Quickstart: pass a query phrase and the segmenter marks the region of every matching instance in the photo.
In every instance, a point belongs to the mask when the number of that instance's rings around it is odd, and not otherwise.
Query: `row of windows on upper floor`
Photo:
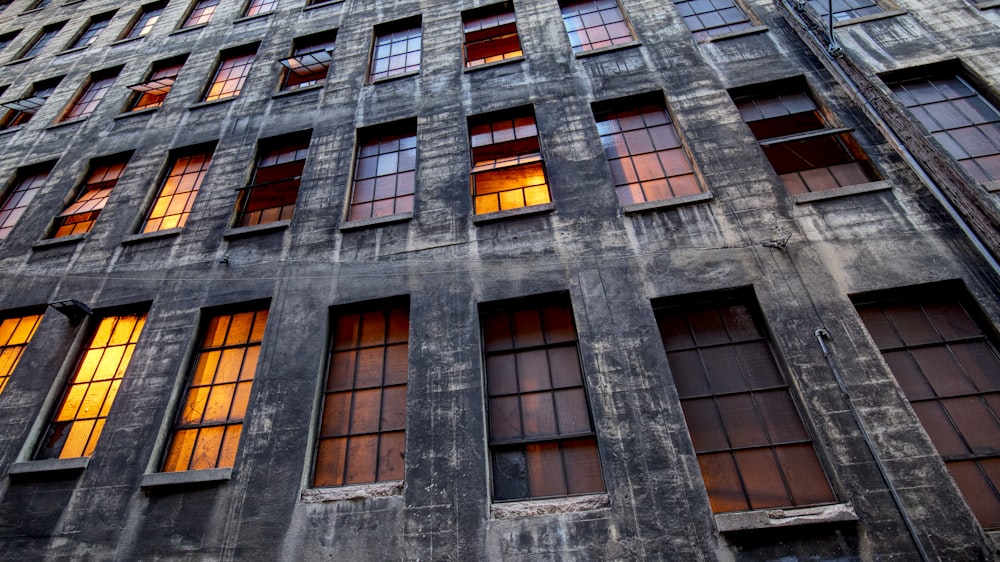
[[[669,299],[653,306],[662,343],[713,513],[830,504],[837,499],[804,420],[751,289]],[[589,405],[591,392],[569,297],[561,294],[480,305],[482,365],[493,501],[504,501],[601,493],[605,491],[600,443]],[[880,296],[853,298],[858,314],[972,509],[984,528],[1000,528],[1000,480],[994,467],[1000,460],[1000,359],[995,338],[963,287],[956,283],[893,290]],[[311,449],[311,486],[318,488],[403,480],[405,472],[409,365],[410,317],[407,297],[342,306],[332,310],[325,383],[314,401],[321,413]],[[156,454],[158,472],[145,475],[144,486],[224,479],[236,464],[243,423],[255,407],[252,392],[258,372],[269,311],[267,302],[203,311],[199,345],[190,361],[167,443]],[[25,445],[21,459],[68,459],[67,463],[93,455],[133,356],[151,352],[140,342],[148,307],[128,313],[101,313],[90,323],[88,340],[62,383],[62,396],[38,442]],[[40,324],[41,313],[0,316],[0,394]],[[82,315],[91,312],[75,300],[52,304]],[[198,476],[194,471],[221,469],[224,475]],[[31,471],[29,460],[15,470]]]

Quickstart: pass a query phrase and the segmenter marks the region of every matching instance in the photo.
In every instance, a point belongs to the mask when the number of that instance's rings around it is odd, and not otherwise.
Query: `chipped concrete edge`
[[[491,505],[491,518],[500,519],[575,512],[610,508],[610,502],[607,494],[594,494],[590,495],[553,499],[524,501],[497,504]]]
[[[722,533],[787,527],[814,524],[857,521],[858,517],[851,503],[847,503],[836,504],[805,508],[760,510],[717,514],[714,516],[717,528]]]
[[[318,503],[347,500],[351,500],[398,495],[402,494],[404,486],[403,481],[344,486],[339,487],[304,489],[300,497],[302,503]]]

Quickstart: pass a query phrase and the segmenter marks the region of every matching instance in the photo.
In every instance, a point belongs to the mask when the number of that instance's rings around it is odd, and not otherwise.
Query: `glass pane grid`
[[[214,101],[238,96],[241,92],[244,83],[256,56],[255,52],[226,57],[221,61],[211,85],[206,93],[203,101]]]
[[[491,7],[486,10],[478,10],[472,13],[463,14],[463,21],[465,36],[465,49],[466,67],[472,67],[523,56],[516,26],[516,18],[512,8],[504,8],[499,9]]]
[[[207,24],[210,21],[216,10],[220,0],[199,0],[182,27],[190,27],[203,24]]]
[[[102,19],[97,20],[90,23],[87,28],[70,47],[71,49],[85,47],[91,45],[97,38],[100,33],[107,27],[110,22],[111,18],[107,16],[103,16]]]
[[[259,156],[252,184],[243,189],[238,225],[247,226],[291,219],[293,214],[309,144],[308,140],[297,140],[293,144],[274,147],[266,150]]]
[[[705,39],[712,36],[741,30],[749,29],[752,25],[743,9],[733,0],[674,0],[674,4],[685,23],[693,33],[696,39]]]
[[[144,233],[183,227],[190,214],[191,209],[211,162],[211,153],[206,152],[176,158],[168,175],[165,179],[156,200],[150,210],[142,229]]]
[[[55,219],[56,230],[51,238],[55,238],[89,232],[111,194],[125,168],[126,161],[120,161],[97,166],[91,173],[76,200],[68,206]]]
[[[48,172],[29,175],[19,180],[17,184],[5,199],[0,211],[0,240],[5,239],[23,214],[30,203],[45,183]]]
[[[153,7],[146,7],[140,8],[141,13],[124,38],[130,39],[140,37],[147,35],[158,20],[163,10],[162,6],[155,6]]]
[[[72,105],[61,118],[60,121],[87,117],[94,112],[101,101],[117,78],[117,74],[97,79],[91,79],[88,85]]]
[[[577,53],[610,46],[634,42],[632,33],[621,12],[616,0],[594,0],[572,1],[565,0],[560,2],[563,21],[569,36],[571,47]]]
[[[244,17],[248,17],[260,14],[268,13],[273,11],[276,4],[277,4],[277,0],[251,0],[246,9],[243,15]]]
[[[358,220],[412,212],[414,205],[416,157],[416,131],[413,125],[401,125],[400,130],[362,133],[359,139],[359,146],[355,167],[349,220]]]
[[[418,25],[401,29],[379,33],[376,37],[372,58],[370,73],[370,81],[375,81],[400,75],[418,71],[420,66],[422,30],[419,24]]]
[[[21,357],[25,348],[34,334],[41,320],[42,314],[11,318],[7,318],[0,321],[0,393],[2,393],[9,379]]]

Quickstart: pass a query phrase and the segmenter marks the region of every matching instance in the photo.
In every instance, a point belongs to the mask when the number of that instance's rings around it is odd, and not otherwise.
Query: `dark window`
[[[286,68],[283,73],[281,89],[286,90],[298,89],[324,83],[329,69],[335,44],[335,32],[330,32],[297,39],[294,42],[292,56],[279,62]]]
[[[217,8],[220,0],[198,0],[194,5],[191,11],[180,28],[185,28],[209,23]]]
[[[405,442],[409,315],[407,302],[392,301],[363,307],[347,309],[335,316],[329,370],[324,399],[313,485],[317,487],[399,480],[403,478]]]
[[[595,119],[610,168],[619,202],[626,205],[700,193],[702,190],[694,174],[690,160],[684,150],[661,95],[652,95],[610,101],[594,105]]]
[[[128,28],[121,39],[128,39],[146,36],[158,20],[167,2],[158,2],[140,7],[137,16]]]
[[[43,166],[23,170],[18,172],[15,183],[3,199],[3,203],[0,207],[0,240],[5,239],[23,214],[30,203],[44,185],[53,164],[48,164]]]
[[[752,24],[743,8],[733,0],[673,0],[677,11],[693,34],[696,39],[706,39],[713,36],[752,28]]]
[[[596,493],[605,491],[595,434],[590,415],[579,356],[572,311],[566,297],[548,297],[544,302],[518,303],[508,308],[497,308],[481,313],[488,395],[489,441],[492,462],[493,500],[500,501]]]
[[[16,58],[21,59],[31,58],[39,54],[48,43],[56,36],[66,22],[59,23],[50,25],[43,28],[22,50]]]
[[[857,309],[867,329],[970,506],[984,528],[1000,529],[1000,380],[1000,356],[995,336],[983,328],[977,308],[962,288],[953,286],[925,287],[915,291],[897,290],[873,299],[865,298],[854,299]]]
[[[375,28],[375,42],[373,50],[369,79],[373,82],[378,80],[411,73],[416,73],[420,68],[422,34],[420,17],[380,25]]]
[[[11,375],[19,362],[25,348],[30,341],[42,318],[42,314],[34,314],[14,317],[8,317],[0,319],[0,393],[2,393]]]
[[[516,23],[514,8],[507,3],[503,3],[463,12],[465,67],[472,67],[523,56]]]
[[[573,51],[578,53],[615,45],[632,43],[635,39],[629,26],[624,17],[616,0],[560,0],[560,6],[563,20]]]
[[[127,107],[128,112],[161,107],[164,102],[165,98],[171,89],[186,59],[185,55],[184,57],[155,62],[146,81],[127,87],[135,92],[130,98]]]
[[[414,204],[416,156],[416,123],[411,120],[361,130],[358,134],[358,147],[349,215],[349,221],[413,212]]]
[[[219,63],[213,77],[212,81],[203,98],[205,102],[231,98],[239,96],[256,55],[257,45],[250,46],[223,52]]]
[[[272,12],[277,3],[277,0],[250,0],[245,9],[242,17],[248,17]]]
[[[476,215],[549,203],[551,199],[541,154],[534,114],[530,106],[509,111],[470,118],[469,124],[472,165],[470,180]]]
[[[44,8],[48,6],[51,2],[51,0],[35,0],[29,7],[26,11],[36,10]]]
[[[808,433],[801,419],[771,350],[769,341],[752,297],[739,295],[705,302],[689,297],[681,303],[656,308],[655,312],[662,340],[713,511],[717,513],[830,503],[835,500]]]
[[[126,154],[105,159],[91,165],[90,171],[85,182],[78,190],[78,194],[74,201],[63,210],[55,219],[55,230],[50,238],[56,238],[89,232],[100,214],[124,170],[131,154]]]
[[[303,133],[262,141],[257,161],[250,185],[244,187],[238,201],[239,209],[236,226],[249,226],[291,219],[295,205],[310,141],[310,133]]]
[[[93,74],[88,80],[86,85],[77,95],[57,121],[63,121],[86,118],[94,112],[117,78],[120,68]]]
[[[142,228],[144,233],[183,227],[187,219],[210,164],[214,147],[190,151],[182,151],[171,158],[168,172],[161,185],[159,192],[148,213]]]
[[[27,97],[1,105],[8,110],[0,120],[0,130],[22,125],[28,122],[51,95],[61,80],[61,77],[38,82],[33,84],[31,92]]]
[[[309,6],[323,4],[328,3],[339,2],[343,0],[307,0],[306,5]]]
[[[92,17],[85,28],[80,34],[66,49],[73,49],[85,47],[90,45],[96,40],[99,35],[109,24],[115,12],[111,12]]]
[[[20,32],[20,30],[16,30],[11,32],[0,35],[0,50],[5,49],[17,36]]]
[[[883,13],[883,9],[871,0],[833,0],[832,4],[833,8],[833,19],[836,21],[843,21],[869,15]],[[806,0],[809,8],[820,18],[827,18],[829,13],[829,0]]]

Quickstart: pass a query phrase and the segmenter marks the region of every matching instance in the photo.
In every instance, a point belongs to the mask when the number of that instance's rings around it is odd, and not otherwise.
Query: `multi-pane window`
[[[52,238],[56,238],[89,232],[100,214],[123,172],[131,154],[117,156],[92,165],[84,185],[79,188],[77,197],[55,218]]]
[[[59,406],[51,417],[42,442],[36,454],[36,459],[89,457],[94,450],[133,353],[146,319],[146,313],[105,317],[100,320],[79,360],[73,375],[68,383]]]
[[[463,13],[465,67],[471,67],[521,57],[523,54],[518,34],[514,9],[507,3],[501,3]]]
[[[219,4],[220,0],[197,0],[188,16],[185,20],[181,28],[186,28],[209,23]]]
[[[0,130],[22,125],[28,122],[51,95],[61,80],[61,77],[40,82],[33,84],[30,96],[1,105],[7,110],[0,120]]]
[[[980,182],[1000,181],[1000,112],[997,105],[984,98],[969,81],[962,76],[952,72],[927,74],[891,82],[889,86],[900,101],[916,119],[973,178]]]
[[[377,26],[375,30],[375,42],[373,50],[369,78],[372,82],[383,79],[417,72],[420,66],[422,33],[420,17],[418,17]]]
[[[878,179],[877,175],[849,129],[831,127],[804,85],[796,80],[777,84],[771,84],[746,90],[732,92],[733,98],[743,118],[760,144],[774,169],[781,178],[790,194],[800,194],[866,183]]]
[[[832,12],[834,21],[843,21],[883,12],[882,8],[872,0],[832,0]],[[806,0],[808,7],[819,17],[824,19],[828,18],[829,10],[829,0]]]
[[[404,470],[409,316],[407,302],[392,301],[362,308],[354,308],[341,312],[335,319],[328,378],[324,393],[324,404],[318,439],[313,485],[319,487],[401,480]]]
[[[630,43],[635,40],[631,30],[622,13],[616,0],[560,0],[560,6],[563,20],[573,51],[579,53],[610,46]]]
[[[159,2],[145,5],[140,8],[137,16],[122,37],[122,39],[131,39],[146,36],[158,20],[165,7],[166,2]]]
[[[753,299],[746,294],[706,302],[693,300],[655,309],[659,330],[713,511],[717,513],[830,503],[835,499],[812,443],[777,364]]]
[[[256,57],[257,44],[251,46],[223,52],[219,63],[211,83],[202,100],[208,102],[236,97],[240,94],[247,76]]]
[[[35,0],[29,7],[26,11],[36,10],[41,9],[47,6],[51,3],[51,0]]]
[[[277,0],[250,0],[243,13],[243,17],[249,17],[261,14],[265,14],[273,11],[277,3]]]
[[[99,35],[109,24],[115,12],[110,12],[92,17],[89,21],[86,27],[80,34],[66,49],[73,49],[85,47],[90,45],[96,40]]]
[[[476,215],[549,203],[551,199],[545,173],[534,115],[531,108],[527,107],[497,114],[490,114],[469,119],[470,142],[472,155],[472,165],[470,177],[471,188]]]
[[[25,348],[30,341],[42,318],[41,313],[16,317],[9,317],[0,319],[0,393],[2,393],[9,379],[21,357]]]
[[[250,184],[243,188],[238,201],[237,226],[249,226],[291,219],[294,209],[308,152],[310,133],[304,133],[269,140],[261,143],[258,158]]]
[[[142,232],[146,233],[183,227],[188,218],[195,199],[210,165],[213,147],[191,151],[186,151],[173,157],[169,166],[169,170],[151,207],[142,228]]]
[[[989,529],[1000,529],[1000,409],[1000,357],[996,340],[981,324],[975,306],[963,291],[950,287],[938,287],[916,292],[898,290],[881,298],[857,300],[855,304],[867,329],[965,498],[983,527]]]
[[[324,83],[331,63],[333,51],[335,47],[335,33],[330,32],[297,39],[294,42],[292,56],[279,62],[285,67],[282,79],[281,90],[293,90]]]
[[[162,470],[169,472],[233,467],[256,369],[268,314],[266,306],[255,310],[213,316],[208,321],[194,367],[190,375],[181,407],[174,425]]]
[[[137,111],[161,107],[167,95],[171,89],[187,57],[182,57],[154,63],[148,78],[144,82],[127,87],[135,92],[130,98],[127,107],[127,111]]]
[[[45,183],[52,165],[50,164],[42,167],[19,172],[15,183],[3,199],[3,203],[0,207],[0,240],[5,239],[10,233],[14,226],[25,212],[27,207]]]
[[[412,120],[363,130],[358,132],[358,145],[348,220],[359,220],[412,212],[414,207],[416,155],[416,124]]]
[[[623,205],[627,205],[699,193],[701,189],[694,174],[690,160],[684,149],[661,96],[643,96],[595,104],[594,111],[598,129],[611,172],[619,202]]]
[[[50,41],[56,36],[66,22],[58,23],[44,27],[22,50],[16,58],[23,59],[31,58],[39,54]]]
[[[596,493],[605,491],[594,429],[591,419],[578,352],[577,338],[570,305],[567,298],[553,297],[542,302],[518,303],[510,307],[486,311],[481,315],[487,380],[489,431],[494,501],[500,501]]]
[[[745,11],[735,0],[673,0],[675,7],[685,23],[692,32],[695,38],[699,40],[713,36],[748,29],[753,27]]]
[[[88,80],[86,86],[80,91],[57,121],[65,121],[73,119],[84,119],[94,112],[117,78],[120,68],[93,74]]]

